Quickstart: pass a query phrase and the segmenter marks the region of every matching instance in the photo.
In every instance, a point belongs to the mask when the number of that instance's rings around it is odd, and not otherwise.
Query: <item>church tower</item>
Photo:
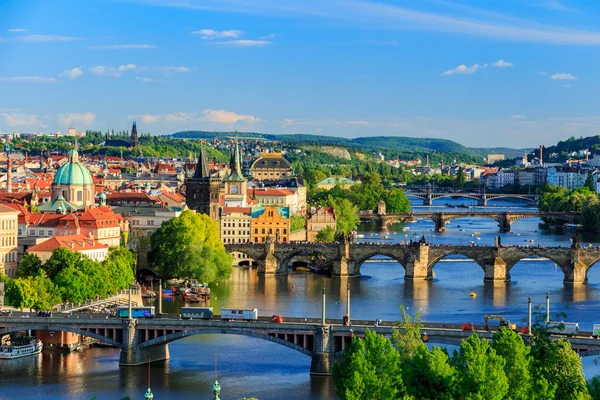
[[[238,143],[236,142],[230,161],[231,174],[225,179],[225,207],[246,207],[247,193],[247,182],[242,173],[241,167],[242,161]]]
[[[138,135],[136,126],[136,122],[134,121],[132,126],[130,142],[132,148],[137,146],[138,144]]]
[[[213,177],[210,170],[205,149],[202,147],[196,169],[193,177],[186,182],[186,203],[187,207],[200,213],[209,215],[214,220],[219,220],[219,208],[220,210],[219,197],[220,181],[218,177]]]

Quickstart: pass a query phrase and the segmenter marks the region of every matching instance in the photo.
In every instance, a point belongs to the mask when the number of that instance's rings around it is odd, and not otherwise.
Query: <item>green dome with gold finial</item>
[[[53,182],[56,185],[93,185],[93,182],[91,174],[85,166],[85,165],[78,160],[78,151],[74,149],[69,151],[69,161],[60,167],[56,173]]]

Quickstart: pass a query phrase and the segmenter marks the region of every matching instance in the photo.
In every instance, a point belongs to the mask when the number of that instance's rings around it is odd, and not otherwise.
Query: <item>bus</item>
[[[227,309],[221,309],[221,320],[240,320],[247,321],[252,320],[256,321],[258,318],[258,311],[256,308],[252,310]]]
[[[211,307],[206,308],[200,307],[181,307],[181,318],[184,319],[206,319],[204,320],[212,319],[213,315],[213,308]]]
[[[155,306],[149,306],[147,307],[132,307],[132,318],[153,318],[155,315]],[[122,306],[117,309],[117,316],[120,318],[129,318],[129,310],[128,306]]]
[[[579,332],[579,324],[572,322],[565,322],[561,321],[559,322],[549,322],[547,326],[548,328],[548,332],[555,334],[574,335]]]

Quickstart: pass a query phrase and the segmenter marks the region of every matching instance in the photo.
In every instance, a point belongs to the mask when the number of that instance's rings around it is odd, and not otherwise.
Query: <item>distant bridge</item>
[[[563,271],[565,283],[576,284],[586,283],[588,270],[600,259],[600,248],[551,247],[487,246],[460,246],[432,245],[416,243],[409,245],[396,244],[338,243],[323,244],[317,243],[275,243],[269,240],[263,244],[225,244],[227,252],[239,252],[245,254],[258,268],[258,272],[264,274],[288,274],[288,264],[296,257],[309,255],[317,257],[330,269],[332,275],[347,276],[359,276],[362,263],[375,256],[386,256],[400,263],[404,267],[406,280],[425,280],[434,278],[434,268],[441,259],[451,255],[461,255],[475,262],[484,270],[484,281],[510,281],[510,270],[521,260],[531,258],[545,258],[555,262]]]
[[[475,211],[455,212],[425,212],[397,213],[384,214],[359,212],[360,222],[376,222],[381,226],[385,226],[408,219],[413,218],[429,219],[433,221],[435,225],[435,230],[439,232],[445,231],[447,222],[457,219],[474,218],[488,218],[499,222],[500,232],[509,232],[512,223],[519,220],[530,218],[540,218],[544,217],[571,223],[579,223],[581,214],[577,212],[543,212],[539,211],[527,212],[516,211],[504,212]]]
[[[172,315],[164,318],[144,319],[107,319],[91,314],[91,318],[78,319],[58,317],[45,318],[32,315],[28,318],[12,317],[0,317],[0,336],[17,332],[31,330],[40,330],[70,332],[96,339],[110,345],[121,348],[120,366],[133,366],[170,359],[168,344],[173,341],[199,334],[225,334],[249,336],[279,344],[311,357],[310,373],[317,375],[330,375],[333,361],[351,341],[353,336],[363,337],[367,328],[390,337],[397,323],[390,321],[375,326],[374,321],[352,321],[352,326],[343,326],[341,320],[323,319],[284,318],[284,323],[271,323],[269,317],[263,317],[254,322],[211,320],[181,320]],[[422,333],[430,343],[456,344],[473,333],[468,331],[462,331],[459,324],[425,323]],[[577,337],[568,337],[574,349],[581,351],[591,351],[600,350],[600,341],[591,337],[591,333],[580,332]],[[477,331],[479,336],[488,339],[493,337],[493,331]]]
[[[432,192],[428,190],[423,192],[415,192],[407,191],[406,195],[421,199],[423,200],[423,205],[430,206],[434,200],[447,197],[456,198],[458,197],[476,200],[478,206],[487,206],[487,202],[491,200],[509,198],[523,200],[529,205],[536,206],[539,204],[540,195],[522,194],[487,193],[453,192]]]

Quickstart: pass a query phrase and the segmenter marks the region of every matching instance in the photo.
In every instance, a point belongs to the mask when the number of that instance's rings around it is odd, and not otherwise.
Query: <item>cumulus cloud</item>
[[[567,73],[559,73],[551,76],[550,79],[555,80],[576,80],[577,78],[577,77],[571,74]]]
[[[513,67],[513,64],[509,62],[507,62],[503,59],[501,59],[492,65],[499,68]]]
[[[126,44],[122,45],[105,45],[87,46],[88,49],[156,49],[157,47],[156,45],[144,44]]]
[[[13,127],[18,126],[24,126],[32,128],[34,127],[43,128],[47,128],[47,125],[40,121],[36,115],[32,114],[6,113],[0,113],[0,117],[4,118],[4,123],[9,126]]]
[[[265,40],[230,40],[228,41],[215,42],[214,44],[217,45],[224,45],[238,47],[261,47],[263,46],[272,44],[272,42]]]
[[[479,64],[475,64],[469,67],[463,64],[444,72],[442,75],[446,76],[457,75],[469,75],[474,73],[479,70],[488,66],[487,62],[486,64],[481,65]]]
[[[16,76],[12,77],[0,77],[0,81],[26,82],[43,83],[56,82],[57,80],[56,78],[52,77],[30,76]]]
[[[217,31],[209,29],[202,29],[202,30],[191,32],[191,34],[199,35],[202,39],[206,40],[221,39],[228,38],[233,39],[238,38],[244,33],[239,30],[233,30]]]
[[[242,121],[250,123],[260,121],[260,119],[250,115],[240,115],[233,112],[221,110],[212,110],[209,109],[202,111],[202,120],[213,122],[219,122],[225,124],[233,124]]]
[[[59,76],[72,80],[84,75],[83,70],[79,67],[74,67],[76,68],[68,69],[59,74]]]
[[[97,67],[92,67],[89,69],[90,73],[101,76],[107,76],[118,77],[121,75],[120,74],[116,68],[104,66],[95,66]]]
[[[130,70],[134,70],[138,67],[134,64],[128,64],[126,65],[122,65],[117,68],[118,72],[124,72]]]
[[[86,126],[91,124],[96,118],[96,114],[89,112],[84,113],[71,113],[61,114],[57,117],[60,124],[64,125],[68,125],[68,126],[76,124],[81,124]]]
[[[168,66],[164,67],[159,67],[156,69],[164,73],[186,73],[191,71],[192,69],[188,67],[182,66]]]

